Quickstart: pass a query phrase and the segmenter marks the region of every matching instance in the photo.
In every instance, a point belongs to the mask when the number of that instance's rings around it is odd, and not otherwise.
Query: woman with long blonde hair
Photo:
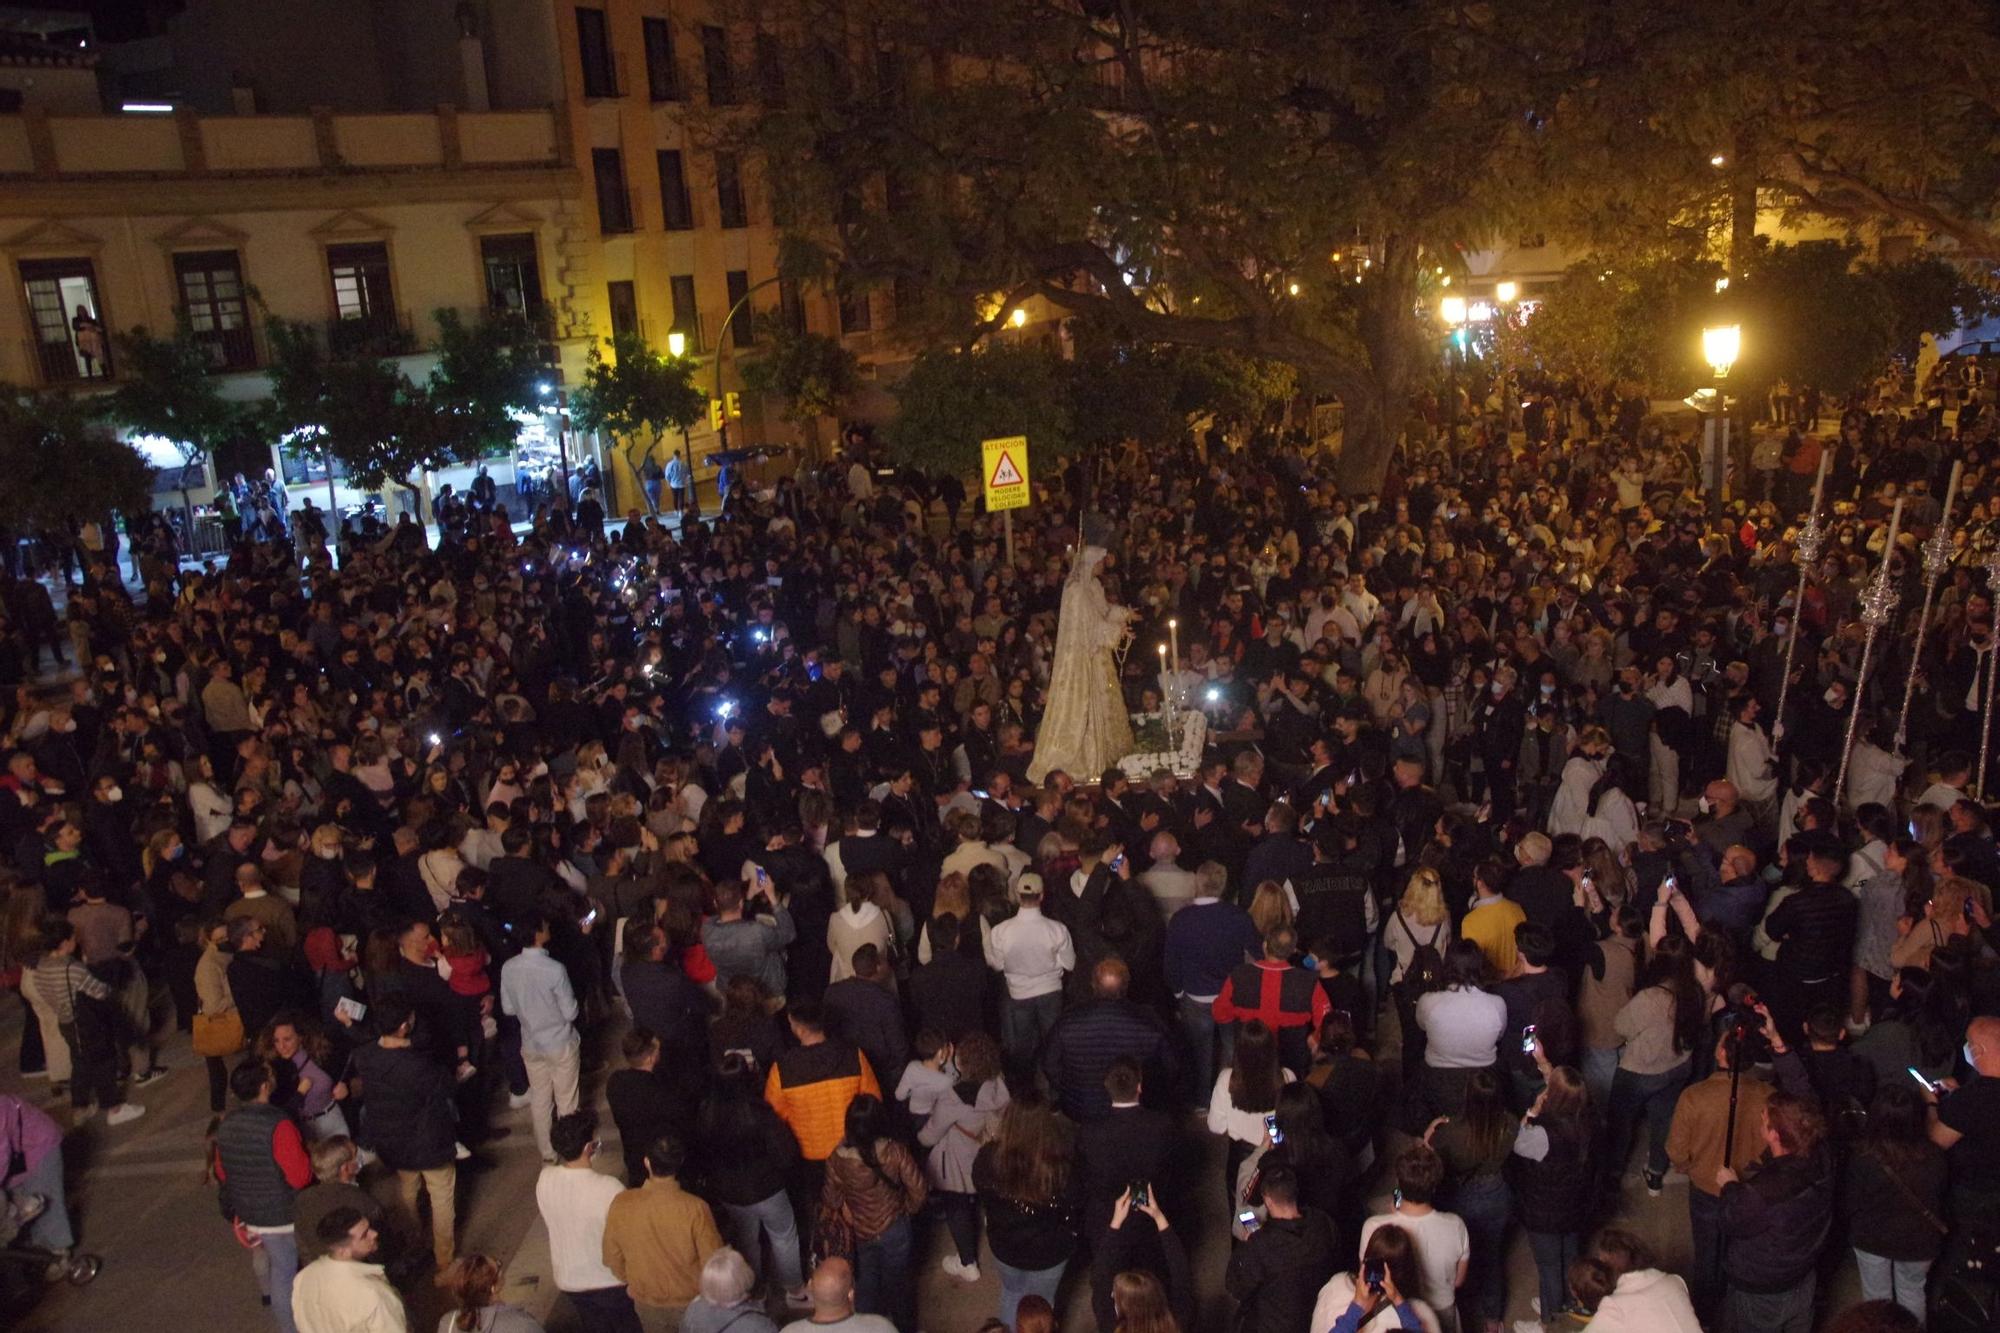
[[[1411,873],[1402,895],[1383,927],[1383,944],[1394,960],[1390,978],[1391,992],[1399,1019],[1403,1066],[1407,1075],[1420,1067],[1425,1045],[1423,1033],[1416,1019],[1416,1001],[1437,980],[1433,975],[1410,976],[1411,966],[1421,951],[1432,968],[1439,968],[1455,936],[1445,903],[1442,879],[1436,869],[1424,865]]]
[[[1294,915],[1291,903],[1282,885],[1272,880],[1265,880],[1256,887],[1248,913],[1260,936],[1268,936],[1272,930],[1293,925]]]

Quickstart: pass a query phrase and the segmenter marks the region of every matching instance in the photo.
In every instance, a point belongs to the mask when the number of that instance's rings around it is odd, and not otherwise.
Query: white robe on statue
[[[1030,782],[1040,784],[1049,772],[1060,769],[1082,783],[1094,782],[1106,769],[1134,750],[1133,736],[1113,653],[1123,638],[1132,613],[1126,608],[1111,606],[1095,571],[1107,553],[1101,547],[1087,546],[1080,550],[1062,595],[1047,706],[1036,740],[1035,753],[1027,771]]]

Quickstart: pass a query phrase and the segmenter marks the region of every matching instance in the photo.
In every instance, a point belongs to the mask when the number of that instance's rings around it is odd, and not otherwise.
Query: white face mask
[[[1837,710],[1842,706],[1843,698],[1839,691],[1832,689],[1828,689],[1823,696],[1828,706]]]
[[[106,790],[105,795],[108,801],[114,803],[122,801],[124,795],[121,788],[115,786]]]
[[[1705,815],[1710,813],[1712,808],[1712,802],[1704,795],[1698,799],[1698,808],[1699,812]]]

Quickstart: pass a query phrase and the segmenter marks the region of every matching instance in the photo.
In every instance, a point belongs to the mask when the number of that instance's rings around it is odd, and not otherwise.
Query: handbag
[[[218,1058],[232,1055],[243,1049],[245,1042],[245,1031],[240,1011],[233,1008],[220,1015],[195,1014],[192,1025],[192,1045],[196,1053],[205,1057]]]

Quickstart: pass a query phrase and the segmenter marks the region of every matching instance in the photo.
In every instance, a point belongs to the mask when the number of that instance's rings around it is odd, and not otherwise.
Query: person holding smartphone
[[[1362,1250],[1361,1261],[1355,1270],[1337,1274],[1320,1289],[1308,1327],[1333,1333],[1439,1333],[1439,1320],[1427,1304],[1413,1295],[1421,1282],[1415,1242],[1402,1227],[1390,1223],[1375,1230]]]

